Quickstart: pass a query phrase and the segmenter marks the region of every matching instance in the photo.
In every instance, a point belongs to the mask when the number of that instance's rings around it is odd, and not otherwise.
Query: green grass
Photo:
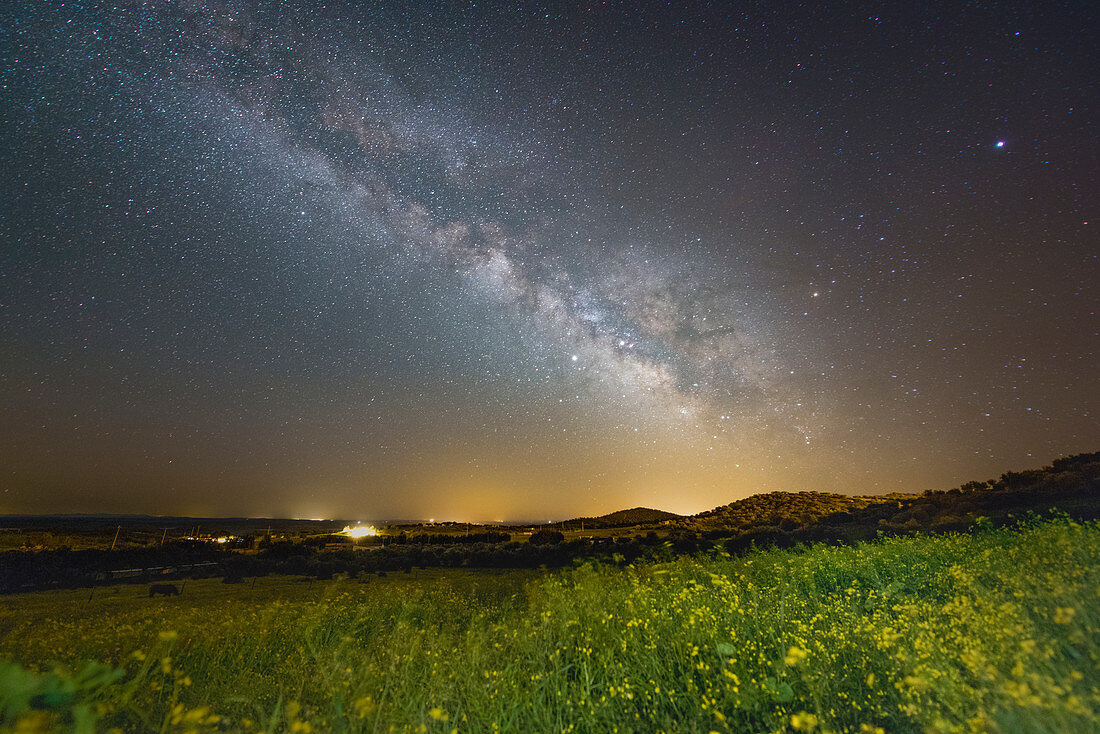
[[[5,597],[0,608],[0,655],[20,665],[0,668],[0,727],[77,728],[92,720],[127,731],[490,731],[876,732],[1100,732],[1100,525],[1058,520],[1015,529],[956,536],[900,538],[855,547],[759,552],[741,558],[707,557],[625,568],[585,566],[558,573],[441,571],[308,585],[285,579],[260,579],[256,586],[189,581],[183,597],[149,600],[144,586],[90,592],[60,591]],[[30,693],[5,699],[4,683]],[[84,659],[103,661],[109,668],[79,668]]]

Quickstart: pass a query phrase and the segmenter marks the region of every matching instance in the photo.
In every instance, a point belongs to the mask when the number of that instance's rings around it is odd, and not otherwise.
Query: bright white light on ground
[[[347,526],[339,533],[353,538],[359,538],[378,535],[375,526],[369,526],[356,525],[355,527]]]

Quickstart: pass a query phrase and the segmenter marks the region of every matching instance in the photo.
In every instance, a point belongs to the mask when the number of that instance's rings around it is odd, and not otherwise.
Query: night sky
[[[777,489],[870,493],[940,489],[1100,448],[1096,228],[1099,162],[1094,3],[529,4],[120,2],[114,3],[4,2],[0,27],[0,512],[83,512],[480,520],[561,518],[643,505],[687,513]]]

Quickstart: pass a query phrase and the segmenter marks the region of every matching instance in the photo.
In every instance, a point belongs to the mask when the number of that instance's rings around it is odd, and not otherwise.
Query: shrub
[[[559,531],[544,528],[537,531],[533,532],[529,539],[529,543],[536,546],[553,545],[558,544],[563,542],[565,538],[563,533]]]

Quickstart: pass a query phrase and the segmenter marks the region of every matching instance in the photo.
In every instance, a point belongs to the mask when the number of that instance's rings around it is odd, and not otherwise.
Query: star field
[[[662,5],[478,4],[35,3],[9,3],[0,24],[3,160],[0,278],[0,398],[5,406],[0,464],[0,512],[101,511],[480,520],[573,516],[642,505],[689,513],[770,489],[866,492],[938,489],[1097,446],[1097,278],[1095,89],[1088,5],[817,4],[747,9],[698,3]]]

